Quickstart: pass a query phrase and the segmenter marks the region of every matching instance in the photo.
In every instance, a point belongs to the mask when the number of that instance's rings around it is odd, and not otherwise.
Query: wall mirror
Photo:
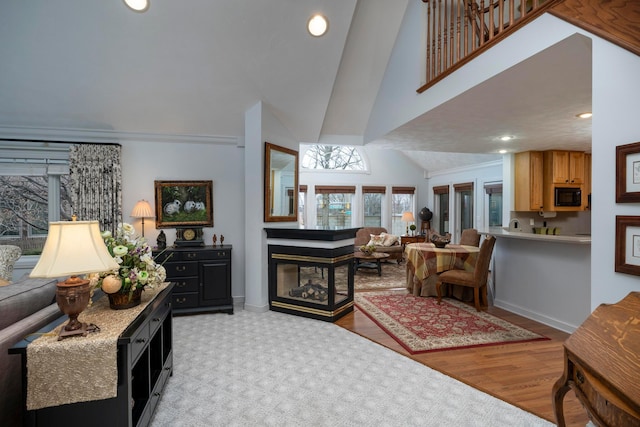
[[[264,180],[265,184],[264,193],[264,222],[290,222],[297,221],[298,167],[298,152],[293,150],[265,142],[265,175]]]

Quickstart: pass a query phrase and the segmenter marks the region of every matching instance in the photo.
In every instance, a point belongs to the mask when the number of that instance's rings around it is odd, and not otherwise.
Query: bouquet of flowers
[[[156,263],[152,255],[152,250],[144,238],[136,235],[134,227],[127,223],[120,223],[117,228],[115,236],[109,231],[103,231],[102,236],[110,254],[119,265],[118,269],[97,274],[95,286],[102,289],[106,294],[117,293],[128,293],[130,298],[135,290],[142,289],[147,286],[152,288],[166,279],[166,269],[160,264]]]

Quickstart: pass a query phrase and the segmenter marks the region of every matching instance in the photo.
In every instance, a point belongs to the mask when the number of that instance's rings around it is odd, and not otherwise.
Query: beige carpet
[[[238,309],[231,315],[220,313],[174,317],[173,332],[174,370],[162,395],[151,423],[151,427],[207,427],[214,426],[237,427],[255,426],[294,427],[302,426],[323,427],[409,427],[413,426],[430,427],[553,427],[551,423],[449,377],[332,323],[276,312],[256,313]]]

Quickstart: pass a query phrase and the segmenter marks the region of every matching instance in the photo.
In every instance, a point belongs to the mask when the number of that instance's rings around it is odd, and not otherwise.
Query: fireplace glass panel
[[[335,267],[335,272],[334,281],[335,285],[334,289],[335,291],[335,295],[334,300],[336,305],[348,298],[349,269],[350,268],[349,264],[343,264],[343,265]]]
[[[328,305],[328,289],[329,285],[328,280],[327,268],[318,266],[304,266],[295,264],[277,263],[277,297],[309,302],[324,305]]]

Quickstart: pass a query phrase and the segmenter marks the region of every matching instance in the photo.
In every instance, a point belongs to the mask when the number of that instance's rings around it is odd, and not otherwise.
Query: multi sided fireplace
[[[280,229],[271,228],[266,230],[269,246],[269,302],[271,310],[329,321],[334,321],[353,310],[354,275],[353,268],[353,239],[358,229],[329,230]]]

